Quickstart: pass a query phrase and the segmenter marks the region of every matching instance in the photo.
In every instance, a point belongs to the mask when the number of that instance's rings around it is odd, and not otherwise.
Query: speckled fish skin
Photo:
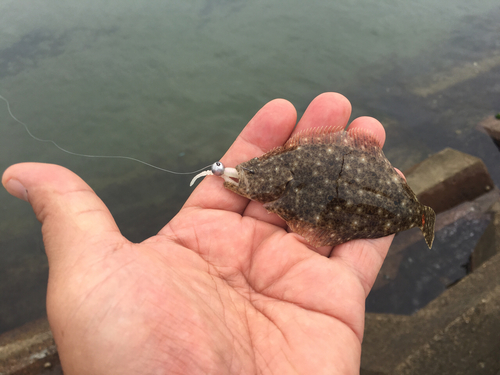
[[[263,203],[265,208],[284,219],[292,230],[301,235],[313,246],[337,245],[353,239],[382,237],[417,226],[422,230],[427,245],[431,248],[434,237],[435,214],[432,208],[422,205],[406,182],[394,169],[384,155],[375,138],[366,132],[354,130],[346,133],[342,128],[317,128],[310,131],[302,132],[293,137],[283,146],[236,166],[239,177],[238,185],[225,182],[225,187],[245,197]]]

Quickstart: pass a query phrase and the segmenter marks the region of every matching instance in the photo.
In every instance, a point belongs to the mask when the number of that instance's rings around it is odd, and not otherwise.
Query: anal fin
[[[287,222],[291,230],[305,238],[311,245],[315,247],[328,246],[335,246],[342,243],[346,242],[346,240],[342,238],[336,232],[328,230],[323,229],[312,224],[299,221],[295,221],[293,222]]]

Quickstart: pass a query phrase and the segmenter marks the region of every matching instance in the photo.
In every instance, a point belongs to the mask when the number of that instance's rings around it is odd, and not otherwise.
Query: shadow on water
[[[37,66],[38,62],[49,57],[56,57],[64,52],[66,43],[68,38],[68,33],[58,36],[42,30],[36,30],[24,35],[21,39],[10,46],[0,50],[0,79],[9,76],[13,76],[27,68]]]

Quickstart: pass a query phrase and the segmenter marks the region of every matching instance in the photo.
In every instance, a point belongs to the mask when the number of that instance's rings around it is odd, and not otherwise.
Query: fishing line
[[[138,159],[132,157],[117,155],[91,155],[78,153],[70,151],[58,145],[55,141],[48,139],[43,139],[35,136],[31,132],[26,124],[14,116],[11,110],[9,101],[7,99],[0,95],[0,99],[6,102],[8,112],[12,118],[14,120],[23,126],[28,134],[34,139],[40,142],[49,143],[53,144],[57,148],[62,151],[68,154],[80,157],[93,158],[116,159],[122,159],[129,160],[140,163],[155,169],[168,173],[178,175],[187,175],[199,172],[211,166],[211,165],[206,166],[191,172],[178,172],[162,168]]]

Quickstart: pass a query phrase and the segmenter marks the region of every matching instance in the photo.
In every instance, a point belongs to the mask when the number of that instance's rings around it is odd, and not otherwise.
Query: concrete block
[[[477,303],[464,311],[441,330],[437,331],[433,337],[409,356],[395,368],[394,373],[403,375],[424,374],[451,374],[455,375],[464,374],[496,374],[500,367],[500,320],[498,316],[500,309],[500,284],[488,294]]]
[[[500,200],[498,200],[490,209],[492,216],[491,222],[477,244],[471,257],[471,270],[473,271],[476,269],[486,261],[496,254],[500,253]]]
[[[498,146],[500,143],[500,120],[498,119],[494,116],[490,116],[485,119],[479,124],[486,132],[495,142]]]
[[[494,184],[482,160],[476,157],[448,148],[434,155],[404,172],[408,183],[423,204],[430,206],[438,213],[442,212],[466,201],[470,201],[479,196],[492,189]]]
[[[0,335],[0,374],[5,375],[43,374],[62,375],[56,347],[47,319],[43,318],[26,324],[16,329]]]
[[[386,314],[367,314],[361,366],[363,375],[370,373],[411,375],[430,374],[454,375],[467,374],[486,374],[497,375],[500,369],[500,283],[500,254],[497,254],[478,268],[475,272],[469,275],[412,316],[402,316]]]
[[[500,274],[500,206],[499,191],[494,186],[484,165],[479,159],[451,149],[445,149],[406,172],[409,183],[424,204],[428,204],[438,212],[450,207],[456,207],[439,215],[436,224],[437,231],[468,215],[491,215],[491,222],[476,246],[472,260],[474,272],[459,281],[413,315],[409,316],[367,313],[360,374],[412,375],[429,374],[455,375],[480,374],[500,375]],[[414,235],[409,231],[396,245],[402,248],[416,240],[417,230]],[[397,263],[399,248],[393,263]]]

